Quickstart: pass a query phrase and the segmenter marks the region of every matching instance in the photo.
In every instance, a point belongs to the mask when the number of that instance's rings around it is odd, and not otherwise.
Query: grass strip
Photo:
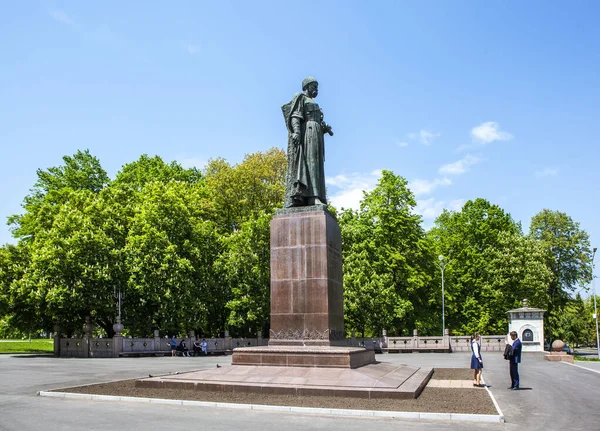
[[[52,353],[54,350],[53,340],[41,339],[36,339],[34,340],[4,340],[0,341],[0,354],[36,353]]]
[[[578,361],[596,362],[600,362],[600,359],[596,357],[580,356],[575,356],[574,359]]]

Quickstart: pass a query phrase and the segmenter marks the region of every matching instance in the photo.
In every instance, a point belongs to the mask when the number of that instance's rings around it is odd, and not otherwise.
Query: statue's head
[[[306,77],[302,82],[302,89],[309,97],[313,98],[317,97],[318,93],[318,84],[317,80],[313,77]]]

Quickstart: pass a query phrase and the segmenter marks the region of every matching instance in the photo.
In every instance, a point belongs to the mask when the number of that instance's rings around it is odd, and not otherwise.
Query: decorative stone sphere
[[[565,345],[565,343],[561,340],[557,339],[552,342],[551,349],[553,351],[558,352],[562,351]]]

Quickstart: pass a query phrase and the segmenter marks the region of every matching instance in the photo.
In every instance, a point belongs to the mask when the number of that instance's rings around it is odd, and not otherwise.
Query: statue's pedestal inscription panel
[[[340,229],[334,217],[328,212],[317,208],[313,211],[307,211],[304,207],[304,211],[284,210],[274,217],[271,223],[271,315],[270,346],[292,345],[299,346],[332,346],[345,341],[343,310],[343,297],[341,239]]]

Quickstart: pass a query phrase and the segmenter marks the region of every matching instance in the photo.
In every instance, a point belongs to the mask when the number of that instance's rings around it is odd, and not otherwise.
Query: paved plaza
[[[521,392],[506,389],[509,383],[507,364],[499,352],[488,352],[484,357],[484,378],[501,408],[506,420],[505,424],[403,420],[384,418],[347,417],[276,412],[110,402],[47,398],[36,396],[37,391],[115,380],[144,377],[170,372],[196,370],[228,365],[232,358],[223,356],[182,358],[61,359],[48,356],[0,355],[0,430],[87,430],[124,429],[165,430],[194,429],[262,431],[267,430],[343,430],[348,431],[369,429],[480,430],[600,430],[600,364],[579,362],[575,366],[544,361],[541,354],[525,354],[521,368]],[[376,360],[402,364],[437,367],[468,367],[470,358],[468,353],[440,354],[415,354],[378,354]]]

